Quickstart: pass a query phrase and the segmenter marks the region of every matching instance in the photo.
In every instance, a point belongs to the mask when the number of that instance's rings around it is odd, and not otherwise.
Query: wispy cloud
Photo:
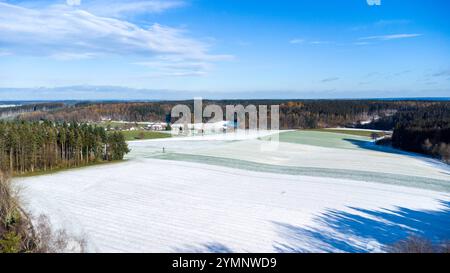
[[[351,31],[368,31],[372,30],[389,29],[393,27],[397,28],[403,26],[410,24],[412,22],[411,20],[401,19],[391,19],[389,20],[383,19],[368,24],[360,25],[355,26],[350,28]]]
[[[365,76],[364,74],[364,78],[367,78],[378,77],[382,75],[382,73],[374,71],[369,73],[368,72]]]
[[[176,62],[170,63],[154,61],[150,61],[146,62],[137,62],[133,64],[149,67],[164,69],[187,69],[191,70],[192,69],[201,70],[205,70],[211,68],[210,64],[203,62],[184,62],[186,63],[180,62]]]
[[[3,56],[9,56],[13,54],[8,50],[0,49],[0,57]]]
[[[200,62],[181,60],[173,60],[162,58],[155,58],[154,60],[138,62],[132,64],[143,66],[154,72],[148,76],[155,78],[175,76],[173,77],[199,76],[203,76],[207,74],[212,69],[212,65],[207,62]]]
[[[297,38],[290,40],[289,43],[294,44],[302,44],[306,41],[304,39],[300,39]]]
[[[366,0],[367,4],[370,6],[381,6],[382,1],[380,0]]]
[[[246,47],[252,45],[252,43],[248,41],[240,40],[239,40],[234,43],[237,43],[235,44],[239,46]]]
[[[159,57],[160,62],[166,61],[172,64],[175,59],[178,63],[187,62],[203,62],[208,63],[230,59],[231,55],[218,55],[210,54],[210,45],[202,41],[188,37],[186,30],[161,25],[156,23],[148,28],[143,28],[124,20],[98,16],[83,10],[65,5],[58,5],[40,9],[27,8],[0,2],[0,43],[7,45],[4,50],[13,53],[36,56],[47,56],[61,60],[86,59],[103,55],[140,56],[144,58],[150,58]]]
[[[88,1],[84,0],[80,8],[100,16],[117,17],[125,17],[148,13],[160,13],[170,9],[179,8],[184,6],[187,4],[183,1],[179,0],[109,0],[102,0]]]
[[[391,20],[380,20],[374,23],[374,26],[379,27],[383,27],[395,25],[403,25],[410,24],[411,22],[410,20],[402,19],[395,19]]]
[[[341,78],[337,77],[330,77],[328,78],[322,79],[321,81],[322,83],[326,83],[330,82],[337,81]]]
[[[158,72],[149,74],[144,76],[143,78],[162,78],[181,77],[199,77],[207,75],[207,73],[203,71],[170,71],[168,72]]]
[[[80,60],[91,59],[96,57],[100,55],[97,53],[92,53],[88,52],[80,53],[62,52],[58,52],[60,53],[56,53],[49,56],[54,59],[63,61]]]
[[[66,0],[67,5],[72,6],[77,6],[81,5],[81,0]]]
[[[370,45],[373,43],[367,42],[354,42],[356,43],[352,43],[357,46],[363,46]]]
[[[394,73],[393,72],[393,76],[398,77],[396,76],[400,76],[411,73],[412,71],[408,69],[409,70],[404,70]]]
[[[296,38],[289,41],[290,44],[302,44],[317,45],[321,45],[332,44],[335,42],[320,40],[310,40],[298,38]]]
[[[321,45],[332,44],[332,42],[330,41],[326,41],[317,40],[309,42],[311,45]]]
[[[434,77],[450,77],[450,69],[443,69],[445,70],[441,70],[431,75]]]
[[[413,38],[418,37],[423,35],[421,34],[392,34],[388,35],[384,35],[374,36],[362,37],[358,39],[361,40],[377,40],[381,41],[396,40],[400,39]]]

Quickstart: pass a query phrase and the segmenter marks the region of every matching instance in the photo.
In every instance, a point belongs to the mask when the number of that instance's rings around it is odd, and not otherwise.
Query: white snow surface
[[[427,176],[448,181],[448,174],[443,171],[441,166],[414,157],[360,149],[333,149],[293,143],[280,143],[280,153],[271,152],[267,153],[257,150],[258,134],[228,141],[228,136],[211,136],[134,142],[129,144],[133,151],[127,162],[84,168],[43,176],[16,179],[27,207],[35,216],[44,213],[49,216],[55,228],[64,228],[71,234],[86,237],[89,252],[371,252],[384,252],[387,245],[415,233],[433,240],[450,239],[450,193],[424,189],[349,179],[273,173],[199,163],[156,159],[151,156],[161,153],[160,148],[192,155],[211,155],[274,164],[331,167],[348,171],[360,168],[378,172],[389,166],[381,160],[391,160],[390,175],[408,173],[408,161],[411,165],[409,173],[423,178]],[[352,163],[352,169],[343,163],[343,159]],[[192,141],[201,138],[206,141]]]
[[[256,163],[315,168],[329,168],[352,171],[353,170],[382,173],[394,175],[410,175],[418,177],[447,180],[450,185],[450,166],[433,159],[410,153],[402,153],[384,152],[382,147],[377,150],[371,150],[358,148],[352,149],[343,149],[323,147],[293,143],[280,142],[275,150],[263,150],[265,141],[256,140],[245,134],[233,136],[213,136],[181,138],[144,141],[135,141],[130,144],[132,151],[128,158],[139,158],[160,153],[163,146],[165,151],[185,154],[243,160]],[[241,141],[225,141],[227,140],[243,140]]]
[[[0,108],[6,108],[19,106],[20,105],[8,104],[0,104]]]
[[[216,133],[200,135],[186,136],[178,136],[175,134],[173,138],[168,138],[151,140],[150,142],[164,142],[185,141],[228,141],[247,140],[251,140],[259,138],[277,134],[282,131],[276,130],[237,130],[236,132],[224,133]],[[141,140],[139,141],[133,141],[133,144],[141,143],[145,144],[149,142],[148,140]],[[287,130],[283,132],[293,131],[291,130]]]

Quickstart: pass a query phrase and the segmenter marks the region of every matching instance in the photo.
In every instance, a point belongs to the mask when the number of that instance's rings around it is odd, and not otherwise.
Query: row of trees
[[[38,122],[16,121],[18,122],[0,122],[0,169],[19,174],[36,171],[79,166],[101,161],[108,161],[121,160],[127,152],[129,152],[124,136],[118,132],[108,133],[102,128],[85,124],[79,125],[76,123],[55,123],[47,121],[42,122]]]

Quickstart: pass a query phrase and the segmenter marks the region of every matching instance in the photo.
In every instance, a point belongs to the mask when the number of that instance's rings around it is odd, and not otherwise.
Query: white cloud
[[[306,41],[303,39],[293,39],[289,42],[292,44],[302,44]]]
[[[188,37],[186,30],[164,26],[156,23],[145,29],[134,24],[123,20],[98,16],[83,10],[63,5],[52,6],[44,9],[30,9],[0,2],[0,43],[8,45],[6,49],[19,54],[38,56],[49,56],[61,60],[82,59],[91,58],[101,55],[140,56],[146,58],[153,58],[158,57],[158,61],[172,63],[176,61],[180,63],[187,62],[203,62],[208,63],[231,59],[231,55],[214,55],[209,53],[210,46],[202,41]]]
[[[370,6],[380,6],[381,4],[381,0],[366,0],[367,4]]]
[[[174,76],[178,77],[189,76],[203,76],[212,69],[212,65],[208,62],[204,62],[183,60],[170,60],[160,57],[149,61],[135,62],[134,64],[147,67],[154,72],[148,77],[165,77]]]
[[[327,41],[315,40],[309,41],[305,39],[300,39],[296,38],[289,41],[289,43],[294,44],[302,44],[307,43],[311,45],[321,45],[332,44],[335,42]]]
[[[164,62],[160,62],[153,60],[154,61],[141,62],[137,62],[133,64],[139,65],[166,70],[181,69],[186,69],[193,70],[191,69],[200,70],[206,70],[211,68],[211,66],[209,63],[201,62],[176,62],[170,63]]]
[[[167,72],[159,72],[146,75],[144,78],[157,78],[176,77],[194,77],[205,76],[207,73],[203,71],[171,71]]]
[[[184,1],[178,0],[110,0],[96,0],[94,1],[83,1],[83,9],[93,13],[100,16],[121,17],[131,15],[150,13],[159,13],[171,9],[182,7],[186,5]]]
[[[388,35],[372,36],[359,38],[359,40],[383,40],[381,41],[393,40],[409,38],[413,38],[418,37],[423,35],[421,34],[391,34],[393,35]]]
[[[332,44],[332,42],[328,41],[311,41],[310,44],[313,45],[323,45]]]
[[[72,6],[79,6],[81,4],[81,0],[66,0],[67,5]]]
[[[402,19],[399,19],[395,20],[380,20],[374,23],[374,26],[377,27],[384,27],[394,25],[405,25],[411,23],[411,21],[410,20]]]
[[[58,60],[64,61],[77,60],[91,59],[96,57],[100,55],[96,53],[88,53],[90,52],[81,53],[61,52],[60,53],[56,53],[51,55],[50,57],[55,59]]]
[[[385,28],[403,26],[411,23],[412,21],[411,20],[401,19],[389,20],[385,20],[383,19],[370,24],[360,25],[350,28],[351,31],[359,31],[371,29],[381,29]]]
[[[354,45],[358,46],[362,46],[371,45],[371,43],[369,42],[355,42]]]

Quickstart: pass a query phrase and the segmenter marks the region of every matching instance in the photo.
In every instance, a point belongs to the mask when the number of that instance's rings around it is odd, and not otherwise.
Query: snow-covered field
[[[448,166],[431,159],[390,150],[384,151],[372,146],[365,138],[331,133],[312,135],[308,132],[282,132],[277,150],[264,150],[266,134],[249,134],[239,137],[225,135],[130,142],[131,151],[126,162],[67,171],[51,175],[18,179],[26,205],[34,215],[47,214],[56,228],[62,227],[74,234],[83,234],[88,241],[90,252],[263,252],[348,252],[383,251],[387,245],[414,233],[435,240],[450,239],[450,178]]]
[[[6,108],[19,106],[20,105],[8,104],[0,104],[0,108]]]

